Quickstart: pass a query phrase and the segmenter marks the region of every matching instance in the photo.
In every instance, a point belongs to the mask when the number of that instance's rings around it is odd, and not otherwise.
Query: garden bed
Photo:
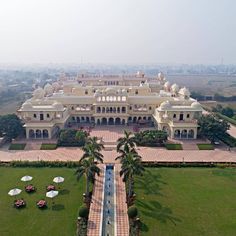
[[[214,146],[211,144],[197,144],[199,150],[214,150]]]
[[[42,144],[40,149],[43,150],[53,150],[57,149],[57,144]]]
[[[166,149],[169,150],[183,150],[182,145],[181,144],[177,144],[167,143],[169,144],[165,144]]]
[[[15,143],[11,143],[9,147],[9,150],[24,150],[26,145],[25,143],[21,144]]]

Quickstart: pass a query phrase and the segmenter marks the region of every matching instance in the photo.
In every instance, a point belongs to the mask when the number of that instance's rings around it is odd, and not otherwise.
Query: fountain
[[[102,221],[101,235],[104,236],[114,236],[115,234],[115,202],[114,198],[115,194],[114,171],[114,166],[112,165],[106,165],[105,172],[104,192],[103,204]]]

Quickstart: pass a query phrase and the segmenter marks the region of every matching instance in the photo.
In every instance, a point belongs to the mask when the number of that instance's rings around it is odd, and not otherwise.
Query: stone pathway
[[[127,212],[126,195],[125,184],[119,174],[120,169],[121,165],[120,164],[116,164],[115,166],[116,184],[116,218],[117,236],[128,236],[129,234],[129,221]]]
[[[94,186],[94,190],[92,198],[92,202],[90,208],[88,223],[88,225],[87,236],[100,236],[101,234],[101,229],[102,221],[101,223],[102,218],[102,214],[103,196],[104,176],[104,170],[105,166],[103,165],[99,165],[99,166],[101,170],[100,176],[96,176],[96,178]]]

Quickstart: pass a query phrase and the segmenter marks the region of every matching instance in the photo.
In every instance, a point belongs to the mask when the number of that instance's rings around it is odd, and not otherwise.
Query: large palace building
[[[158,129],[167,131],[170,138],[183,139],[195,139],[197,136],[197,118],[202,115],[202,107],[197,101],[191,98],[189,90],[185,87],[181,88],[176,84],[171,85],[165,78],[163,74],[159,73],[157,78],[147,78],[141,71],[132,76],[86,76],[84,73],[76,77],[71,77],[61,76],[58,81],[51,84],[47,84],[42,88],[38,88],[33,92],[33,97],[25,102],[18,111],[19,117],[24,121],[26,130],[26,137],[30,139],[50,139],[56,136],[60,129],[81,125],[127,125],[136,124],[140,126],[152,124]]]

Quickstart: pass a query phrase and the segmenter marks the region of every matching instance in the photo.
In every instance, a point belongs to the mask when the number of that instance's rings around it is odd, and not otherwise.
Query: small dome
[[[26,102],[22,104],[22,109],[28,109],[32,108],[32,106],[31,102],[27,100]]]
[[[200,103],[196,101],[194,101],[191,105],[191,107],[197,109],[201,109],[202,107]]]
[[[158,78],[161,82],[162,81],[165,79],[164,73],[163,75],[163,72],[160,72],[159,74],[158,72]]]
[[[54,91],[58,91],[60,88],[60,84],[58,82],[54,82],[53,84],[52,82],[52,87]]]
[[[164,101],[166,102],[162,102],[160,106],[161,109],[163,110],[167,110],[172,107],[171,106],[171,105],[169,101]]]
[[[53,106],[58,110],[63,110],[64,108],[62,104],[58,102],[54,102],[56,103],[53,103]]]
[[[179,91],[179,94],[185,96],[189,97],[190,95],[190,94],[189,90],[185,87],[183,89],[182,87]]]
[[[179,87],[176,83],[171,86],[171,91],[175,93],[177,93],[179,91]]]
[[[169,90],[171,87],[171,85],[169,81],[167,81],[166,83],[165,81],[164,88]]]
[[[33,98],[36,99],[42,99],[45,95],[45,91],[41,88],[40,87],[38,88],[35,90],[34,90],[33,94]]]
[[[53,90],[54,90],[51,84],[47,83],[44,87],[44,92],[45,90],[46,95],[52,95],[53,94]]]

